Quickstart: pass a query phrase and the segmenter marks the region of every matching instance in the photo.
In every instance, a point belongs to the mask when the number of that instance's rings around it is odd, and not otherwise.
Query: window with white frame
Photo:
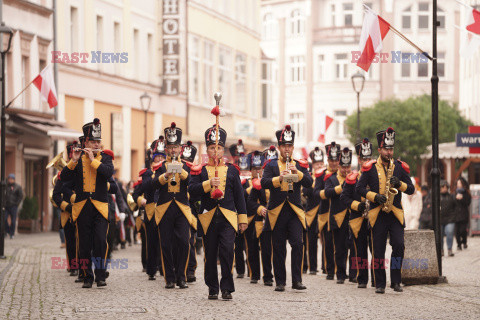
[[[264,61],[262,64],[262,77],[261,81],[262,91],[262,112],[261,114],[262,118],[268,118],[270,115],[272,102],[271,97],[273,85],[272,72],[272,62],[268,61]]]
[[[305,19],[304,17],[301,13],[299,9],[298,9],[291,11],[290,20],[290,34],[294,36],[302,35],[304,33],[305,25]]]
[[[296,134],[296,138],[300,139],[304,139],[305,137],[305,124],[304,113],[299,112],[301,113],[290,113],[290,121],[292,129]]]
[[[445,13],[443,9],[439,7],[437,7],[437,21],[440,23],[438,27],[440,29],[445,29]]]
[[[212,102],[213,92],[213,80],[214,74],[213,76],[214,68],[214,44],[209,41],[204,41],[204,46],[203,65],[204,69],[203,76],[203,99],[204,103],[208,104]]]
[[[331,12],[331,26],[334,27],[336,26],[336,8],[335,4],[331,4],[331,8],[330,6]]]
[[[269,40],[276,39],[277,37],[278,24],[274,17],[272,13],[266,13],[263,18],[263,29],[262,36],[263,40]]]
[[[22,72],[21,74],[22,88],[24,88],[28,85],[28,81],[30,81],[30,61],[29,57],[25,56],[22,55],[21,62]],[[30,91],[29,90],[25,90],[21,95],[21,99],[22,103],[21,104],[24,109],[29,108],[30,108],[30,94],[29,96]]]
[[[305,57],[303,56],[294,56],[290,57],[290,77],[291,83],[303,83],[305,80]]]
[[[419,78],[423,78],[428,77],[428,71],[429,69],[428,64],[429,66],[428,62],[420,62],[416,64],[418,65],[418,67],[417,71],[417,75]]]
[[[134,28],[133,33],[134,55],[134,70],[133,74],[135,79],[138,79],[140,74],[140,39],[139,30]]]
[[[317,60],[317,81],[319,81],[324,80],[325,76],[325,59],[323,54],[319,54]]]
[[[71,52],[75,52],[79,51],[79,28],[78,9],[74,6],[70,7],[70,48]]]
[[[96,28],[97,50],[102,51],[103,49],[103,40],[104,42],[103,35],[103,17],[98,15],[97,14],[96,21]]]
[[[246,111],[246,55],[242,53],[237,52],[235,56],[235,90],[236,110],[243,113]]]
[[[344,137],[346,133],[347,129],[346,131],[345,121],[347,117],[347,111],[345,110],[335,110],[334,112],[335,126],[336,130],[336,135],[339,137]]]
[[[257,107],[257,87],[258,89],[257,82],[257,60],[251,57],[250,62],[250,70],[249,74],[250,84],[250,106],[249,110],[250,116],[258,116]]]
[[[232,75],[232,57],[231,50],[226,47],[220,46],[219,48],[218,57],[219,61],[218,66],[218,81],[220,90],[223,95],[222,102],[223,100],[223,105],[226,109],[230,108],[231,87]]]
[[[409,7],[402,11],[402,28],[405,29],[411,29],[412,11],[412,6],[409,6]]]
[[[199,38],[193,36],[190,38],[189,51],[189,97],[190,101],[195,102],[199,102],[199,78],[200,56],[200,42]]]
[[[353,3],[343,3],[343,8],[344,22],[344,26],[352,26],[353,24]]]
[[[418,28],[421,29],[428,29],[429,27],[429,3],[427,2],[422,2],[418,3]]]
[[[401,63],[401,78],[407,78],[407,79],[411,77],[411,65],[413,64],[406,62],[408,63]],[[410,56],[410,53],[402,53],[402,57],[406,55]]]
[[[337,80],[341,80],[349,78],[348,77],[348,67],[349,63],[347,54],[346,53],[342,53],[340,54],[335,54],[335,76]]]
[[[119,53],[121,49],[121,32],[120,23],[118,22],[114,22],[114,30],[113,37],[114,51],[115,53]],[[115,63],[114,66],[115,74],[120,74],[121,72],[120,63]]]
[[[444,77],[445,75],[445,52],[438,52],[437,55],[437,73],[439,77]]]
[[[155,70],[154,61],[154,43],[153,36],[150,32],[147,35],[147,60],[148,64],[147,68],[148,76],[148,82],[153,83],[154,79]]]

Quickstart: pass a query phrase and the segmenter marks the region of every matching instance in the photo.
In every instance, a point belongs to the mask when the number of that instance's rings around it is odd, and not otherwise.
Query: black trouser
[[[464,222],[456,222],[455,227],[456,234],[456,238],[457,246],[465,245],[467,244],[467,240],[468,232],[467,234],[468,221]]]
[[[147,260],[146,273],[149,275],[154,276],[158,270],[159,264],[159,239],[158,228],[156,224],[154,215],[150,221],[145,213],[144,217],[145,217],[144,223],[145,225],[146,249],[146,253]]]
[[[355,273],[358,284],[368,284],[368,272],[369,268],[368,259],[368,220],[364,219],[356,239],[352,232],[354,250],[353,251],[353,255],[350,256],[350,264],[352,268]]]
[[[322,240],[322,264],[325,270],[328,275],[334,275],[335,273],[334,251],[333,246],[333,240],[332,231],[328,231],[328,225],[326,224],[323,228],[321,232]]]
[[[263,230],[260,236],[260,246],[262,263],[263,277],[264,282],[267,281],[273,281],[272,266],[272,232]]]
[[[205,256],[205,282],[209,289],[209,293],[214,294],[218,294],[219,288],[223,291],[235,292],[232,270],[233,270],[234,256],[235,230],[219,210],[217,209],[206,233],[203,237]],[[220,260],[221,272],[221,276],[220,287],[218,281],[217,262],[217,253]]]
[[[105,277],[107,253],[108,246],[107,241],[107,235],[109,227],[109,221],[105,219],[89,200],[87,200],[77,219],[77,229],[79,240],[79,256],[80,268],[86,282],[94,282],[94,275],[92,269],[92,259],[95,259],[95,281],[104,281]]]
[[[390,268],[391,284],[401,284],[401,270],[404,253],[404,229],[403,227],[393,213],[386,213],[381,211],[378,216],[375,224],[371,232],[371,240],[373,244],[372,262],[374,271],[374,282],[376,288],[386,288],[386,270],[385,255],[387,239],[388,234],[390,237],[390,244],[392,247],[392,252],[390,262]]]
[[[355,254],[354,241],[353,239],[354,237],[347,223],[348,235],[347,239],[348,257],[347,261],[349,262],[348,265],[349,267],[348,272],[348,276],[350,280],[355,280],[356,278],[356,270],[353,269],[353,265],[351,262]]]
[[[146,227],[144,222],[142,222],[142,224],[138,233],[140,233],[141,241],[141,255],[142,265],[143,269],[147,270],[147,248],[146,231]]]
[[[247,260],[249,271],[249,277],[253,280],[260,280],[260,253],[259,240],[256,236],[255,221],[252,221],[247,228],[244,233],[245,241],[247,256]]]
[[[273,230],[272,232],[273,256],[273,264],[275,279],[277,285],[286,285],[286,266],[285,266],[287,250],[286,245],[287,239],[292,249],[291,252],[291,264],[292,282],[302,282],[303,248],[303,227],[298,217],[289,204],[285,204],[280,212]]]
[[[340,228],[334,228],[332,232],[333,238],[334,254],[335,270],[336,276],[338,280],[346,280],[346,266],[348,250],[347,244],[348,240],[348,221],[345,217]]]
[[[176,203],[173,200],[161,220],[158,227],[160,238],[162,263],[166,282],[171,282],[186,281],[186,274],[190,250],[190,226],[187,219]]]
[[[235,269],[237,274],[245,274],[245,260],[244,256],[245,246],[245,237],[244,233],[240,233],[236,235],[235,242]]]
[[[318,242],[318,220],[319,219],[315,218],[312,223],[307,229],[304,236],[304,263],[303,270],[306,271],[308,267],[310,271],[318,272],[317,268]]]
[[[187,271],[187,275],[195,275],[195,273],[197,266],[196,253],[195,248],[196,234],[196,230],[192,227],[190,233],[191,231],[189,242],[190,243],[189,256]]]
[[[64,229],[66,248],[66,253],[68,264],[70,270],[74,270],[78,269],[77,253],[76,232],[76,226],[74,222],[69,218],[63,228]],[[77,261],[77,263],[72,263],[73,261]]]
[[[116,225],[115,218],[114,214],[110,213],[109,214],[109,218],[108,222],[109,226],[108,225],[107,241],[108,245],[107,252],[107,258],[111,260],[111,253],[116,244],[115,238],[116,236]]]

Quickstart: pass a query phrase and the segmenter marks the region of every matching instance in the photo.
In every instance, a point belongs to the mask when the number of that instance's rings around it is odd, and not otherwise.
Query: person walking
[[[15,175],[12,173],[8,175],[6,191],[5,216],[5,237],[8,233],[11,239],[13,239],[15,233],[17,213],[18,207],[23,199],[23,192],[21,186],[15,182]],[[8,218],[10,215],[10,224],[8,224]]]
[[[446,235],[447,241],[448,256],[454,256],[452,251],[453,239],[455,224],[456,217],[455,208],[455,200],[453,196],[449,192],[449,183],[445,180],[440,181],[440,189],[441,193],[440,198],[440,220],[442,227],[442,257],[443,255],[443,240]]]
[[[428,186],[424,185],[421,187],[422,201],[422,209],[419,220],[419,229],[433,229],[432,220],[431,198],[429,191]]]
[[[457,187],[455,197],[456,204],[455,211],[456,222],[455,223],[457,249],[462,251],[462,243],[465,250],[467,247],[467,229],[469,222],[470,217],[469,208],[471,201],[471,196],[468,182],[461,176],[457,181]]]

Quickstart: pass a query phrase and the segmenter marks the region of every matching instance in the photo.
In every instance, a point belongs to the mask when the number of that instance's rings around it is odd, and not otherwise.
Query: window
[[[204,79],[203,83],[204,95],[204,103],[209,104],[212,102],[213,92],[212,86],[213,82],[214,58],[214,44],[208,41],[204,41],[204,70],[203,75]]]
[[[290,18],[290,29],[291,35],[296,36],[304,34],[305,22],[304,18],[301,14],[300,10],[296,10],[292,11]]]
[[[99,16],[97,16],[96,19],[96,30],[97,46],[97,50],[102,51],[103,51],[103,17]]]
[[[347,115],[347,111],[345,110],[335,110],[334,113],[335,125],[336,131],[336,135],[339,137],[344,137],[346,133],[346,129],[345,122]]]
[[[246,111],[246,55],[241,53],[237,53],[235,57],[235,88],[236,110],[243,113]]]
[[[134,55],[134,70],[133,74],[135,79],[138,79],[140,74],[140,45],[139,40],[140,42],[139,35],[139,30],[134,28],[133,33]]]
[[[437,57],[437,73],[439,77],[444,77],[445,75],[445,52],[438,52]]]
[[[291,83],[303,83],[305,80],[305,57],[303,56],[294,56],[290,57],[290,68],[291,78],[290,76]]]
[[[262,118],[268,118],[270,114],[272,101],[271,102],[273,84],[272,77],[272,62],[262,62],[262,79],[261,84],[262,82],[262,115],[261,113]]]
[[[302,113],[291,113],[290,116],[290,120],[292,129],[296,134],[296,138],[300,139],[304,139],[305,137],[305,125],[304,114]]]
[[[222,98],[224,108],[228,109],[230,106],[229,104],[231,95],[231,91],[232,67],[231,69],[232,61],[231,52],[228,48],[224,47],[219,47],[219,58],[218,77],[218,81],[220,90],[223,94],[224,98]]]
[[[39,67],[40,73],[46,66],[47,65],[46,60],[42,59],[41,59],[39,61]],[[39,99],[39,102],[40,110],[46,110],[43,107],[44,102],[42,98],[41,94],[38,95]]]
[[[31,81],[30,76],[30,70],[29,57],[25,56],[22,56],[22,61],[21,59],[22,65],[22,79],[21,77],[22,84],[22,88],[25,88],[28,84],[29,81]],[[30,90],[25,90],[21,95],[22,107],[26,109],[26,108],[30,109]]]
[[[120,23],[116,22],[114,22],[114,32],[113,37],[114,47],[114,51],[115,53],[119,53],[121,49],[121,36]],[[115,63],[114,66],[115,70],[115,74],[120,74],[121,72],[120,63]]]
[[[437,27],[440,29],[445,29],[445,14],[444,10],[443,10],[439,7],[437,7],[437,21],[441,24]]]
[[[419,78],[422,77],[428,77],[428,63],[426,62],[422,63],[421,61],[419,64],[418,62],[418,70],[417,75]]]
[[[77,52],[79,48],[78,44],[79,38],[78,29],[79,31],[78,21],[79,23],[78,16],[78,9],[74,7],[70,7],[70,48],[71,52]]]
[[[343,54],[335,54],[335,60],[336,60],[335,64],[336,72],[336,79],[340,80],[347,79],[348,75],[348,67],[349,63],[348,58],[346,53],[341,53]]]
[[[418,4],[418,27],[421,29],[428,29],[429,27],[429,3],[427,2],[422,2]]]
[[[331,4],[331,24],[334,28],[336,25],[336,8],[335,4]]]
[[[257,99],[257,60],[251,57],[250,62],[250,71],[249,75],[250,81],[250,106],[249,110],[250,116],[254,117],[258,116],[257,107],[258,104]]]
[[[318,64],[317,77],[317,81],[323,80],[325,76],[324,74],[325,70],[324,71],[325,67],[324,56],[323,54],[319,54],[317,60]]]
[[[148,81],[149,83],[153,83],[154,79],[155,68],[154,63],[154,52],[153,35],[149,33],[148,35],[147,33],[147,47],[148,67],[147,65],[148,71],[147,69],[148,75]]]
[[[411,29],[411,19],[412,15],[411,10],[412,6],[410,6],[402,12],[402,28],[405,29]]]
[[[353,22],[353,3],[345,3],[343,4],[344,18],[344,25],[347,26],[352,26]]]
[[[263,20],[263,30],[262,34],[263,40],[269,40],[276,39],[278,35],[277,34],[278,26],[277,22],[274,18],[272,13],[268,13],[264,15]]]
[[[190,50],[189,56],[190,60],[189,69],[189,98],[191,101],[198,102],[199,100],[199,76],[200,54],[200,40],[196,37],[191,37],[190,39],[189,52]]]
[[[410,71],[411,67],[410,69],[411,64],[409,63],[401,63],[401,77],[404,78],[410,78],[411,74]]]

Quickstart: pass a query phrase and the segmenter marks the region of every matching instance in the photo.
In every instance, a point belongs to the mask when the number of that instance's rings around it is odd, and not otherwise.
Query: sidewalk
[[[197,281],[185,290],[176,289],[170,290],[164,289],[165,281],[158,275],[156,281],[148,281],[146,275],[141,272],[140,245],[129,247],[125,250],[114,251],[113,259],[128,259],[128,269],[110,270],[107,287],[102,288],[82,289],[65,270],[52,269],[52,257],[65,258],[65,250],[61,248],[58,233],[44,233],[29,235],[18,234],[13,240],[5,239],[5,244],[7,259],[0,261],[0,319],[116,319],[228,319],[318,319],[322,318],[333,319],[478,319],[480,311],[480,238],[469,238],[469,248],[443,260],[443,274],[447,276],[449,284],[404,287],[404,293],[395,293],[387,287],[385,295],[374,294],[374,288],[357,289],[355,284],[338,285],[333,281],[326,281],[324,275],[304,275],[303,281],[308,290],[297,292],[288,287],[285,293],[274,292],[272,287],[250,284],[248,278],[236,280],[236,290],[233,301],[207,301],[208,290],[203,281],[203,259],[198,255]],[[287,286],[291,281],[288,274]],[[290,265],[287,261],[287,272]]]

